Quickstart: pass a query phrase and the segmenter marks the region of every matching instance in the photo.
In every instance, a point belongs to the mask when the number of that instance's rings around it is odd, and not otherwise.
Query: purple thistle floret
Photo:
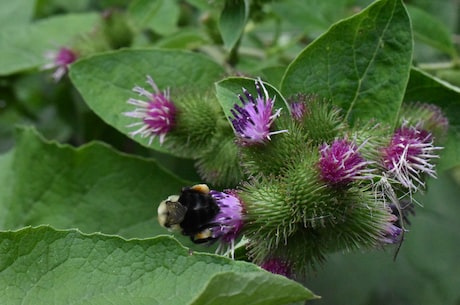
[[[290,104],[291,115],[295,120],[300,121],[303,117],[306,111],[307,111],[306,104],[303,102],[294,102]]]
[[[360,155],[358,147],[353,143],[343,139],[336,139],[331,145],[327,144],[323,144],[320,148],[320,158],[319,165],[321,177],[324,181],[331,185],[345,185],[356,179],[370,179],[372,170],[366,167],[373,162],[367,161]]]
[[[272,115],[275,98],[270,98],[266,89],[262,81],[259,78],[255,83],[258,94],[255,99],[244,87],[243,90],[244,96],[238,95],[239,98],[242,103],[242,106],[235,104],[231,112],[233,116],[231,119],[234,129],[241,141],[241,145],[251,145],[264,143],[269,140],[271,135],[287,132],[287,130],[274,131],[270,131],[271,126],[276,118],[280,115],[281,109],[279,109]]]
[[[291,267],[289,263],[284,260],[277,258],[271,258],[267,260],[260,267],[274,274],[278,274],[290,278],[292,274],[291,271]]]
[[[215,200],[220,209],[219,213],[218,213],[211,223],[216,225],[210,228],[213,238],[220,239],[223,244],[230,245],[231,253],[233,258],[234,242],[238,236],[243,226],[243,206],[235,191],[231,190],[226,190],[222,192],[211,190],[210,194]]]
[[[153,89],[154,93],[152,93],[139,86],[135,86],[132,90],[141,96],[145,96],[149,99],[146,101],[131,98],[126,102],[137,107],[134,111],[122,113],[126,116],[133,118],[140,119],[140,121],[131,124],[127,126],[128,128],[136,126],[140,126],[140,128],[129,134],[133,137],[139,134],[142,138],[149,137],[149,142],[148,143],[150,146],[153,140],[157,135],[159,138],[160,144],[162,144],[166,135],[175,125],[176,108],[173,102],[170,100],[169,89],[167,89],[161,92],[151,77],[147,75],[147,82]]]
[[[436,178],[435,165],[431,161],[440,156],[435,152],[442,148],[433,146],[433,138],[431,133],[425,130],[418,129],[412,126],[407,127],[404,123],[394,134],[390,143],[383,151],[383,163],[391,176],[399,182],[412,193],[418,190],[418,186],[424,186],[423,175],[426,174],[432,177]]]
[[[53,79],[57,82],[68,72],[69,65],[76,61],[78,57],[77,53],[71,49],[66,47],[62,47],[57,51],[50,51],[45,53],[45,56],[49,62],[45,65],[43,67],[44,70],[52,69],[56,68],[55,72],[52,75]]]
[[[399,219],[396,215],[392,214],[390,214],[388,218],[388,221],[383,230],[383,234],[380,240],[382,243],[387,244],[394,244],[399,242],[401,237],[402,229],[396,223],[400,220]]]

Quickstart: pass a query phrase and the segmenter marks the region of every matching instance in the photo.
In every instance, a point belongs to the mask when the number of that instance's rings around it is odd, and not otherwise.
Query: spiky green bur
[[[210,150],[212,141],[218,128],[218,120],[224,116],[222,111],[216,99],[211,94],[201,95],[193,94],[182,94],[175,98],[174,102],[176,106],[176,124],[173,130],[168,133],[168,139],[165,144],[167,148],[179,155],[192,158],[197,158]]]
[[[369,191],[364,194],[358,188],[348,190],[342,194],[345,196],[335,203],[334,214],[317,215],[317,224],[321,223],[321,218],[330,218],[328,221],[314,227],[309,226],[305,227],[302,223],[296,223],[290,222],[291,231],[286,238],[283,238],[280,230],[271,233],[264,229],[270,227],[270,220],[266,220],[265,228],[260,231],[249,238],[249,255],[257,264],[272,256],[281,257],[292,263],[292,266],[296,273],[301,275],[309,270],[314,269],[325,260],[325,255],[340,251],[350,251],[358,249],[372,249],[379,245],[388,222],[390,215],[384,205],[373,204],[373,193]],[[367,203],[363,202],[363,197],[369,197]],[[267,210],[263,214],[270,214]],[[278,215],[278,219],[283,218]],[[263,219],[258,222],[263,223]]]
[[[372,249],[379,245],[380,241],[383,237],[383,233],[388,222],[389,212],[381,205],[367,206],[358,201],[351,205],[352,197],[361,197],[361,194],[348,194],[349,198],[341,202],[350,201],[346,209],[342,210],[334,225],[330,225],[326,227],[306,228],[301,228],[288,238],[286,244],[280,245],[275,249],[272,250],[275,255],[283,258],[292,263],[292,267],[298,275],[307,274],[310,270],[314,270],[325,261],[326,255],[336,252],[350,251],[358,249]],[[363,196],[372,196],[371,192]]]
[[[296,222],[298,227],[311,227],[313,228],[327,226],[330,221],[334,221],[333,216],[337,207],[337,193],[335,189],[330,189],[325,183],[320,180],[318,168],[319,153],[317,148],[310,146],[309,149],[305,150],[300,158],[295,162],[288,164],[284,170],[282,178],[278,182],[282,187],[283,196],[292,213],[291,220]]]
[[[287,165],[280,175],[269,178],[262,178],[246,186],[240,195],[245,205],[246,218],[245,233],[249,239],[249,255],[256,263],[260,263],[272,256],[282,257],[292,263],[295,270],[301,273],[323,261],[326,254],[336,251],[375,247],[381,238],[388,221],[389,214],[384,205],[375,199],[374,193],[370,188],[370,181],[356,181],[342,187],[332,187],[321,181],[318,169],[319,152],[317,148],[311,146],[297,161]]]
[[[348,133],[347,137],[354,140],[356,144],[359,148],[360,153],[366,160],[373,161],[373,166],[379,168],[381,167],[382,149],[383,147],[387,146],[391,139],[392,134],[391,129],[389,126],[382,123],[377,123],[373,120],[366,122],[356,122],[352,130]]]
[[[332,141],[335,138],[341,136],[343,132],[347,127],[342,115],[340,109],[333,105],[328,101],[319,97],[313,96],[297,95],[289,99],[293,103],[303,103],[305,106],[302,115],[296,115],[292,112],[293,117],[301,123],[303,133],[307,135],[309,140],[313,143],[318,145],[323,143]]]
[[[198,172],[203,179],[213,185],[224,188],[233,187],[237,185],[243,178],[243,173],[240,165],[239,152],[235,141],[233,132],[228,123],[220,129],[216,133],[208,151],[202,154],[196,161],[196,165]]]
[[[292,223],[291,217],[292,213],[283,196],[283,193],[278,184],[265,178],[261,177],[259,179],[246,183],[243,190],[238,194],[244,204],[245,212],[245,218],[244,235],[248,238],[250,245],[250,255],[255,262],[260,264],[271,252],[271,250],[276,248],[279,243],[284,243],[288,236],[292,234],[295,230],[295,223]]]
[[[275,129],[288,130],[288,132],[273,136],[270,142],[262,145],[244,146],[240,146],[241,158],[241,164],[245,173],[250,176],[258,174],[272,175],[276,175],[280,173],[287,163],[293,162],[306,151],[307,144],[307,137],[302,131],[299,124],[290,118],[288,114],[283,114],[277,119]]]
[[[358,249],[369,249],[374,248],[379,245],[380,241],[384,237],[385,227],[389,224],[391,215],[385,203],[376,199],[373,191],[370,187],[362,186],[354,186],[344,193],[340,201],[344,206],[341,210],[340,217],[337,218],[337,222],[328,230],[324,230],[323,234],[323,240],[327,249],[332,252],[339,251],[350,251]]]
[[[110,10],[106,10],[102,15],[102,30],[109,44],[112,49],[118,49],[123,47],[127,47],[131,45],[133,38],[133,33],[130,26],[128,24],[128,19],[125,13],[120,10],[112,9]]]

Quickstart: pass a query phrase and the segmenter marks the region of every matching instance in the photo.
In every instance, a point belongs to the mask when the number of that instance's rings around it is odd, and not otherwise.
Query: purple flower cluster
[[[441,129],[449,123],[437,108],[426,108],[424,115],[428,122],[417,116],[405,122],[388,137],[388,127],[379,124],[354,126],[348,130],[339,112],[330,111],[327,104],[313,104],[309,109],[303,98],[290,103],[290,114],[278,120],[282,109],[274,109],[275,97],[271,98],[261,78],[255,81],[256,96],[243,87],[243,94],[238,95],[239,103],[234,104],[229,118],[239,146],[233,146],[235,157],[251,180],[239,190],[215,191],[207,187],[197,195],[192,192],[187,198],[197,205],[186,205],[185,210],[192,211],[200,210],[203,206],[200,201],[205,199],[212,211],[206,218],[199,213],[189,213],[197,224],[192,236],[192,241],[205,243],[220,241],[218,252],[225,252],[234,258],[235,242],[243,232],[248,236],[248,256],[265,270],[288,277],[293,274],[293,267],[304,267],[323,260],[323,255],[330,251],[330,245],[335,242],[344,249],[395,244],[403,240],[404,226],[408,221],[400,206],[400,202],[423,186],[426,176],[436,177],[434,159],[439,157],[437,151],[442,148],[434,146],[434,136],[429,125]],[[132,90],[146,99],[130,98],[127,102],[137,108],[123,115],[139,120],[127,126],[138,128],[129,135],[149,138],[149,146],[157,136],[161,145],[167,134],[176,127],[176,105],[170,100],[169,89],[161,92],[151,77],[147,75],[147,83],[153,88],[152,93],[138,86]],[[230,130],[229,126],[225,133],[219,134],[219,129],[213,128],[210,137],[218,136],[205,144],[218,145],[225,140],[227,144],[234,145],[233,135],[224,139]],[[186,109],[188,99],[180,100],[180,117],[199,107],[199,103]],[[197,122],[204,112],[196,111],[198,115],[189,120],[192,128],[203,124]],[[312,235],[321,236],[324,231],[324,236],[331,236],[327,243],[315,240]],[[290,134],[271,140],[271,136],[288,132],[279,126],[288,126]],[[184,128],[187,143],[192,136],[188,128]],[[220,165],[225,167],[227,159],[222,159]],[[179,227],[185,223],[183,219],[176,223]],[[229,148],[224,145],[217,155]],[[293,247],[288,247],[292,243],[302,243]],[[174,136],[167,139],[173,141],[179,137]],[[183,125],[177,125],[177,134]],[[323,126],[333,126],[329,130]]]

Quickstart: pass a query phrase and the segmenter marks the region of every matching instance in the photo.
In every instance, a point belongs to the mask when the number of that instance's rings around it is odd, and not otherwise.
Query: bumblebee
[[[183,188],[180,195],[171,195],[165,200],[161,202],[158,208],[158,221],[160,225],[170,230],[180,231],[184,236],[189,236],[194,243],[205,243],[213,240],[212,231],[209,229],[217,225],[212,222],[216,215],[219,213],[220,209],[215,200],[210,194],[210,188],[205,184],[200,184],[190,187]]]

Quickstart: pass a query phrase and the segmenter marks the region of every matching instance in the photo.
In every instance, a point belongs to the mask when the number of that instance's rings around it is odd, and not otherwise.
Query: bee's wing
[[[187,207],[186,207],[179,202],[177,201],[169,201],[168,203],[167,201],[169,215],[169,219],[170,219],[172,224],[180,224],[183,220],[187,211]]]

